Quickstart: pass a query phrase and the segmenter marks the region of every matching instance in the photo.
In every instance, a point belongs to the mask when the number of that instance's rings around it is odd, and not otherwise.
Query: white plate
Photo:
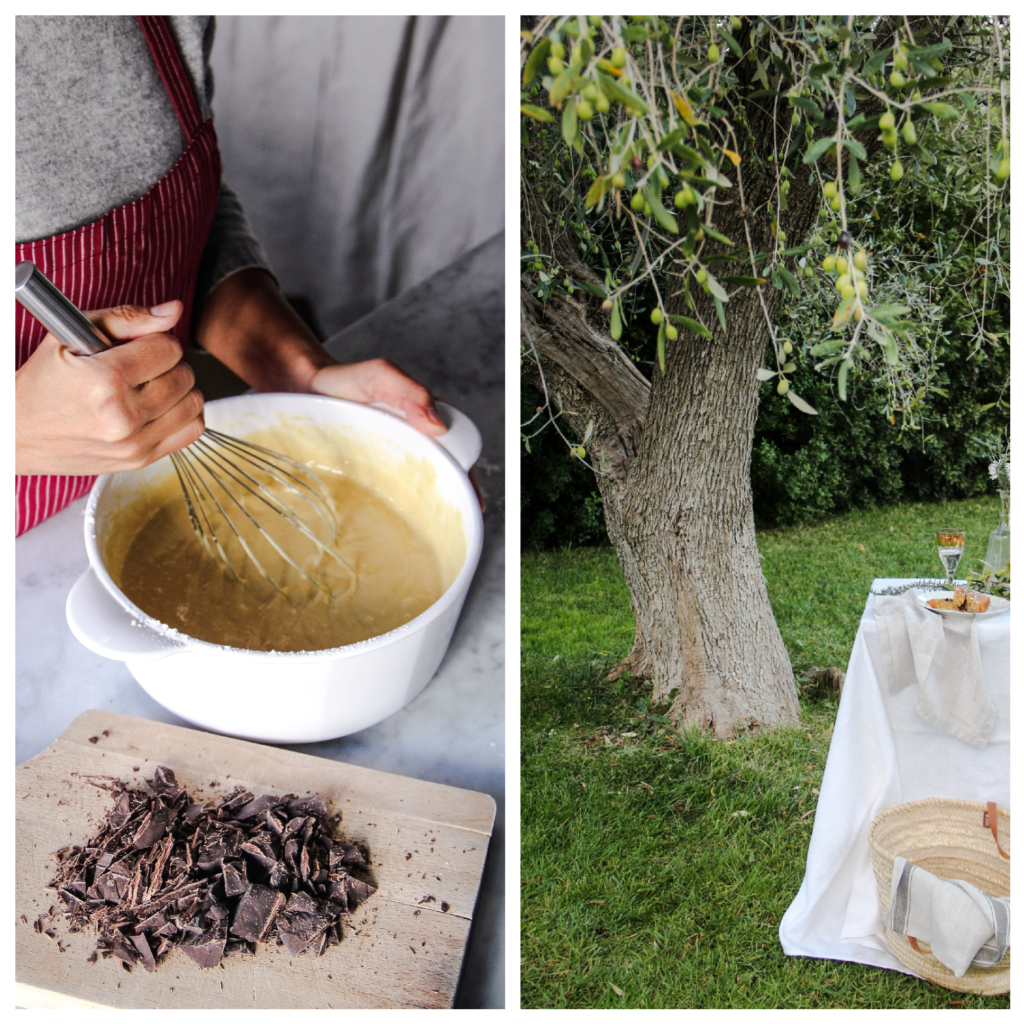
[[[984,612],[977,613],[956,611],[947,609],[936,609],[927,604],[928,600],[936,598],[945,599],[953,596],[951,591],[941,590],[920,591],[917,596],[917,601],[928,610],[944,616],[957,617],[975,617],[979,618],[993,616],[1009,609],[1010,603],[1009,599],[991,595],[989,608]]]

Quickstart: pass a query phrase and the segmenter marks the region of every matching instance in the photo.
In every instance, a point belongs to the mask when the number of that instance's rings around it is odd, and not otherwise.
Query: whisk
[[[290,567],[324,594],[332,594],[323,572],[315,576],[290,550],[298,536],[313,544],[313,553],[327,556],[345,572],[350,590],[357,582],[356,570],[331,546],[339,529],[332,497],[320,477],[297,460],[262,446],[207,428],[198,440],[170,456],[183,493],[191,525],[204,549],[224,566],[237,581],[243,579],[232,558],[246,557],[276,592],[285,592],[253,547],[264,542]],[[83,356],[106,350],[112,343],[31,261],[24,261],[16,265],[16,300],[61,342]],[[268,521],[284,529],[283,534],[269,527],[262,514],[277,516]],[[230,555],[227,548],[237,548],[243,553]],[[319,528],[322,540],[307,518]]]

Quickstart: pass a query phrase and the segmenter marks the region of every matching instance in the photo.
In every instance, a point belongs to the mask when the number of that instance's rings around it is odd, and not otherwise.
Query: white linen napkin
[[[986,746],[995,722],[995,714],[986,686],[981,658],[975,617],[966,618],[941,616],[921,606],[917,600],[918,590],[914,588],[897,597],[875,597],[873,608],[886,678],[891,692],[896,692],[916,681],[921,686],[914,705],[921,717],[938,728],[977,747]]]
[[[892,870],[890,904],[883,923],[893,931],[929,943],[933,954],[958,977],[963,977],[972,964],[989,967],[999,963],[1010,944],[1010,898],[994,898],[964,880],[944,881],[897,855]]]

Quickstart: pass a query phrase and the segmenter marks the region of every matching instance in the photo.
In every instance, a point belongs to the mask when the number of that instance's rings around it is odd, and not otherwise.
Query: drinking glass
[[[947,582],[952,585],[956,568],[962,557],[965,539],[965,530],[958,528],[943,528],[937,531],[937,541],[939,557],[947,574]]]

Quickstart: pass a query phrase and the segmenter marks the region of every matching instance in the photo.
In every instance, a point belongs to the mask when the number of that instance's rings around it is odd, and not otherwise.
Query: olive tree
[[[977,347],[992,343],[984,319],[995,290],[1008,292],[1009,26],[1007,19],[976,17],[851,17],[555,16],[524,19],[522,57],[522,241],[521,333],[524,373],[546,396],[534,422],[554,423],[573,457],[585,459],[596,473],[608,530],[632,596],[637,629],[632,651],[619,669],[654,681],[656,696],[671,697],[676,724],[699,724],[721,736],[796,721],[799,705],[790,662],[770,607],[756,547],[749,469],[760,382],[769,379],[802,416],[816,411],[789,386],[798,355],[773,326],[784,298],[815,288],[830,314],[830,333],[807,351],[821,372],[834,375],[840,402],[852,377],[870,374],[889,395],[888,414],[913,427],[931,385],[928,339],[935,326],[914,319],[915,304],[892,299],[899,283],[883,280],[859,239],[868,228],[851,215],[852,198],[875,176],[931,183],[939,203],[944,190],[985,190],[984,216],[966,229],[980,261],[997,269],[972,315]],[[657,358],[648,378],[622,336],[642,324],[655,335]],[[975,154],[969,174],[949,180],[935,157],[940,142]]]

